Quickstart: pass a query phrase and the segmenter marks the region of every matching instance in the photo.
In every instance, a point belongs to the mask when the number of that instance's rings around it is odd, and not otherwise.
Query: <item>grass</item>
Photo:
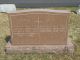
[[[0,60],[80,60],[80,36],[79,38],[80,34],[80,16],[76,14],[72,13],[71,13],[70,17],[69,26],[70,27],[69,30],[69,38],[70,36],[75,43],[75,50],[73,54],[68,53],[56,54],[54,53],[50,54],[52,53],[40,54],[36,53],[32,54],[34,53],[30,54],[6,54],[4,50],[5,49],[6,41],[5,40],[6,36],[10,35],[9,22],[8,15],[5,13],[0,13]],[[75,10],[78,8],[74,7],[56,7],[52,8],[49,9],[59,9],[62,10],[60,9],[67,10]]]

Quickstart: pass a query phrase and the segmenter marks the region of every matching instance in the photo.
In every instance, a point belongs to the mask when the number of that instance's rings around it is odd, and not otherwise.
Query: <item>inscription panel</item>
[[[19,45],[28,45],[26,44],[30,45],[28,44],[32,45],[36,45],[34,44],[40,45],[44,45],[49,44],[47,45],[55,44],[59,45],[68,43],[67,42],[67,31],[68,27],[67,29],[68,21],[68,14],[62,14],[64,13],[59,14],[49,13],[45,14],[47,13],[35,12],[36,13],[32,12],[34,13],[30,12],[32,13],[28,13],[22,14],[23,13],[19,14],[21,13],[18,14],[18,12],[15,16],[14,14],[9,15],[10,17],[11,22],[10,20],[11,26],[11,33],[12,37],[11,38],[12,44]]]

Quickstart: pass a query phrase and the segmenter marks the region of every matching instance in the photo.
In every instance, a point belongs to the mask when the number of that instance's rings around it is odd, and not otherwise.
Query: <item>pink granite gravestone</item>
[[[67,49],[72,51],[73,49],[73,45],[70,41],[70,39],[68,39],[68,24],[69,16],[70,12],[65,10],[57,10],[41,9],[29,9],[27,10],[22,10],[10,13],[8,13],[10,22],[11,36],[11,43],[8,43],[7,46],[6,51],[9,52],[21,52],[26,53],[35,52],[42,53],[49,52],[53,52],[62,51],[66,49],[64,48],[69,48]]]

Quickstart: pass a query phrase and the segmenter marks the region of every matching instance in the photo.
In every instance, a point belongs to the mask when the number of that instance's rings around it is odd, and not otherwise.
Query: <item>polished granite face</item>
[[[8,13],[10,21],[11,37],[11,41],[13,45],[63,45],[67,44],[68,30],[68,25],[69,13],[68,11],[60,10],[53,10],[39,9],[41,10],[37,9],[32,9],[34,10],[29,10],[19,11],[12,13]]]

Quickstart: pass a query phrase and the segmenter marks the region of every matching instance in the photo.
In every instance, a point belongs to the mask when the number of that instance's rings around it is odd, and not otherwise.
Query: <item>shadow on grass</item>
[[[6,43],[11,42],[11,36],[6,36],[5,41],[8,42]]]

